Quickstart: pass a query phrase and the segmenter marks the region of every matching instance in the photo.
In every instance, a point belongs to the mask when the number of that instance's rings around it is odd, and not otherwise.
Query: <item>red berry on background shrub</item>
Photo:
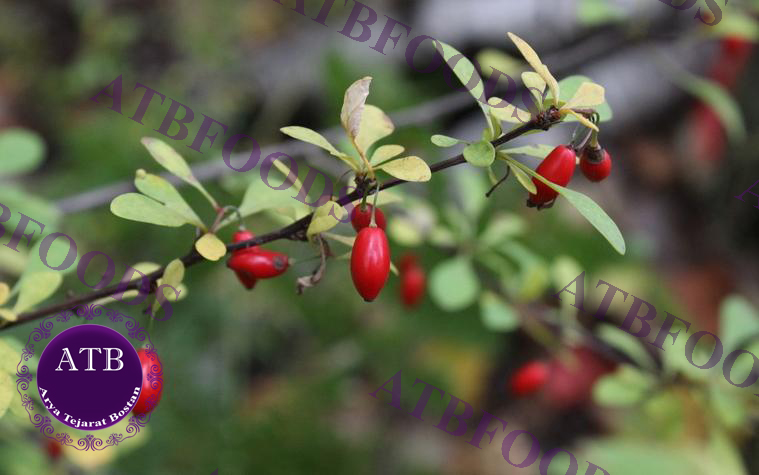
[[[51,439],[47,439],[45,449],[49,457],[54,460],[58,459],[62,454],[63,449],[61,444],[57,440]]]
[[[411,256],[405,256],[401,263],[400,275],[401,283],[401,297],[404,304],[407,308],[412,308],[419,304],[423,298],[426,285],[426,276],[424,270],[417,262],[415,257]]]
[[[418,259],[416,255],[410,253],[406,253],[401,259],[399,265],[399,270],[402,272],[408,268],[412,266],[418,265]]]
[[[361,205],[355,206],[351,214],[351,223],[354,229],[358,232],[370,225],[373,206],[366,203],[364,209],[360,209]],[[386,220],[384,214],[378,207],[375,213],[375,224],[384,231],[386,228]]]
[[[753,46],[752,41],[740,36],[734,35],[723,37],[721,41],[723,53],[732,56],[740,56],[751,50]]]
[[[590,148],[586,149],[582,155],[580,162],[580,167],[583,174],[591,181],[595,182],[599,182],[610,176],[612,165],[611,155],[604,149],[599,147],[598,149],[594,149]]]
[[[237,253],[228,260],[227,266],[235,271],[244,272],[257,279],[263,279],[276,277],[284,273],[288,269],[289,263],[288,255],[280,252],[265,250],[255,250],[257,251],[242,253]]]
[[[377,227],[367,227],[360,230],[354,244],[351,256],[351,273],[355,288],[365,301],[370,302],[376,298],[386,283],[390,270],[390,254],[388,241],[384,231]]]
[[[161,379],[150,380],[151,370],[153,374],[162,374],[162,366],[158,357],[154,351],[148,352],[145,348],[138,350],[138,355],[142,366],[143,378],[141,393],[132,411],[134,414],[141,415],[151,412],[160,401],[162,394],[162,388],[163,384]]]
[[[547,403],[553,407],[560,409],[565,409],[586,403],[591,400],[593,388],[598,379],[608,373],[614,371],[616,364],[605,359],[595,352],[585,347],[572,348],[571,357],[555,358],[550,362],[549,369],[550,376],[546,384],[544,393]]]
[[[570,181],[574,173],[576,165],[576,154],[573,149],[564,145],[556,147],[541,163],[537,168],[536,172],[551,182],[565,187]],[[533,205],[541,205],[546,204],[554,200],[559,193],[536,178],[531,178],[536,187],[536,194],[530,194],[529,203]]]
[[[511,394],[517,397],[524,397],[535,393],[544,387],[549,377],[549,365],[542,361],[534,361],[526,364],[515,371],[511,377],[509,383]]]

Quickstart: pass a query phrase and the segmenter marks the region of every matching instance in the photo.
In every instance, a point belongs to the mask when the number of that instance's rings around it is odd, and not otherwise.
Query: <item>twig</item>
[[[30,312],[19,314],[16,321],[6,323],[0,330],[4,330],[13,327],[107,297],[131,290],[136,290],[143,286],[140,278],[125,284],[117,284],[99,290]],[[250,240],[231,244],[226,246],[228,252],[255,246],[282,239],[306,241],[306,232],[313,216],[312,213],[285,227],[267,234],[260,235]],[[542,129],[546,130],[561,120],[555,109],[550,109],[526,124],[516,128],[491,143],[496,147],[502,145],[530,131]],[[461,154],[437,163],[430,167],[433,174],[467,162]],[[193,248],[188,254],[181,258],[182,264],[187,268],[206,260]],[[154,292],[156,281],[164,274],[165,266],[145,276],[150,282],[148,294]],[[400,185],[407,182],[400,179],[390,179],[368,193],[371,194]],[[341,206],[361,198],[361,190],[356,190],[336,201]]]

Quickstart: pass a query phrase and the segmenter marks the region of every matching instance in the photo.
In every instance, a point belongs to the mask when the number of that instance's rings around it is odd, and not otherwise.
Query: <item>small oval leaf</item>
[[[226,246],[214,233],[205,233],[195,244],[195,249],[206,259],[212,261],[217,261],[223,257],[226,253]]]
[[[359,133],[366,100],[369,94],[369,87],[373,78],[367,76],[353,83],[345,92],[343,106],[341,112],[341,122],[344,128],[350,137],[355,139]]]
[[[309,239],[316,234],[327,231],[335,227],[339,222],[338,220],[342,218],[345,213],[344,209],[334,201],[330,201],[321,206],[315,211],[308,229],[307,231],[307,235]]]
[[[382,146],[376,149],[371,158],[370,163],[374,165],[377,165],[396,157],[403,153],[406,150],[403,146],[391,144]]]
[[[0,318],[12,322],[17,320],[17,315],[13,312],[7,309],[1,308],[0,309]]]
[[[111,202],[110,209],[113,214],[124,219],[141,222],[170,227],[178,227],[188,223],[184,217],[160,203],[141,194],[135,193],[127,193],[117,197]]]
[[[467,142],[455,138],[443,135],[438,135],[431,136],[431,142],[436,146],[445,148],[452,147],[459,144]]]
[[[25,312],[52,295],[62,283],[62,275],[57,272],[44,271],[31,274],[25,277],[20,283],[19,296],[13,309],[16,314]]]
[[[205,230],[205,225],[192,208],[187,203],[174,186],[169,182],[163,178],[157,175],[146,173],[142,170],[138,170],[135,180],[135,186],[139,191],[147,196],[156,200],[185,218],[186,222]]]
[[[488,141],[480,141],[467,146],[463,151],[463,155],[467,162],[474,166],[481,167],[488,167],[495,161],[495,147]]]
[[[43,158],[45,153],[45,143],[39,135],[29,130],[18,128],[9,128],[0,132],[0,176],[13,176],[23,174],[32,171],[39,165]]]
[[[411,182],[425,182],[431,180],[431,170],[425,161],[418,157],[414,156],[410,156],[388,162],[377,168],[399,179]]]
[[[437,304],[446,311],[455,311],[462,310],[475,302],[480,291],[480,287],[478,279],[473,268],[471,260],[465,257],[456,257],[439,263],[432,271],[430,277],[430,295]]]

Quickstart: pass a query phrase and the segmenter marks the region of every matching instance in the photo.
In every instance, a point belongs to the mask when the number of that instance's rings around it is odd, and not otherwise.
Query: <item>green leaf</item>
[[[492,136],[496,135],[496,130],[495,126],[492,122],[490,114],[490,108],[486,102],[484,91],[484,83],[471,61],[453,47],[443,42],[435,41],[435,47],[460,81],[472,95],[483,112]],[[451,61],[455,56],[459,56],[456,62]],[[475,86],[470,86],[473,81]],[[438,49],[438,44],[442,49]]]
[[[626,251],[626,247],[624,239],[619,229],[612,219],[591,199],[583,194],[555,184],[547,180],[528,167],[514,160],[509,161],[558,192],[568,200],[607,240],[618,253],[624,255]]]
[[[2,282],[0,282],[0,306],[5,304],[7,301],[9,297],[10,293],[10,288],[6,283]]]
[[[47,263],[52,267],[57,267],[61,265],[67,257],[70,250],[70,240],[64,237],[57,237],[51,244],[46,256]],[[19,281],[16,285],[18,286],[26,277],[37,272],[47,272],[52,270],[44,264],[40,257],[40,247],[43,240],[38,240],[34,245],[28,257],[24,271]],[[72,265],[68,269],[60,271],[55,271],[61,274],[66,274],[75,271],[77,266]],[[74,255],[75,261],[78,257]]]
[[[644,399],[655,386],[656,382],[654,377],[641,371],[634,367],[623,363],[614,373],[602,377],[595,385],[593,391],[593,396],[596,403],[605,406],[615,406],[619,407],[630,406],[641,403]]]
[[[41,137],[37,133],[21,128],[8,128],[0,132],[0,177],[20,175],[32,171],[38,167],[44,157],[46,149],[45,144]]]
[[[586,76],[576,75],[562,79],[559,83],[560,91],[560,97],[559,106],[563,106],[567,102],[576,95],[581,86],[585,83],[593,81]],[[604,103],[594,108],[600,117],[600,122],[605,122],[611,120],[613,116],[612,110],[607,102]],[[573,122],[577,121],[574,117],[568,116],[563,120],[566,122]]]
[[[463,155],[467,162],[474,166],[481,167],[488,167],[495,161],[495,147],[488,141],[480,141],[467,146],[463,151]]]
[[[487,101],[491,107],[491,112],[494,117],[501,121],[509,123],[522,124],[529,122],[532,118],[531,113],[520,108],[513,104],[506,103],[503,99],[496,97],[492,97]],[[504,106],[503,104],[508,104]]]
[[[552,152],[555,147],[550,145],[538,144],[530,145],[498,150],[509,155],[520,154],[538,158],[543,159]]]
[[[580,0],[578,7],[578,18],[583,26],[594,26],[606,23],[621,21],[626,17],[619,7],[610,3],[606,0]]]
[[[292,198],[293,195],[285,190],[273,190],[257,177],[253,177],[249,183],[241,203],[239,206],[239,211],[243,218],[247,217],[266,210],[274,210],[288,214],[292,217],[300,213],[307,212],[308,208],[306,205]],[[236,213],[223,221],[219,228],[221,228],[237,221],[237,217]]]
[[[296,126],[290,126],[279,129],[281,132],[293,138],[319,147],[348,164],[351,168],[355,170],[357,169],[357,165],[354,159],[348,155],[337,150],[327,139],[317,132],[308,128]]]
[[[3,183],[0,186],[0,202],[9,208],[12,212],[11,218],[3,223],[4,228],[10,231],[16,228],[21,218],[22,213],[42,223],[46,226],[46,231],[50,228],[55,227],[61,216],[60,212],[56,206],[34,194],[28,192],[16,185],[11,183]],[[35,237],[39,235],[40,229],[37,224],[30,222],[27,228],[28,231],[36,230]],[[27,242],[23,238],[22,243]]]
[[[390,144],[392,145],[385,145],[378,148],[376,150],[372,155],[370,163],[374,165],[380,164],[386,161],[396,157],[403,153],[405,150],[404,146]]]
[[[425,182],[431,180],[431,170],[425,161],[418,157],[414,156],[410,156],[387,162],[376,169],[382,170],[394,177],[403,180],[411,182]]]
[[[525,220],[517,214],[500,212],[492,217],[478,239],[478,243],[485,248],[491,248],[497,246],[510,239],[518,236],[524,233],[527,228]]]
[[[330,230],[339,224],[338,220],[342,218],[345,213],[344,209],[334,201],[330,201],[319,207],[319,208],[315,211],[307,232],[308,239],[315,235]]]
[[[456,201],[461,204],[461,208],[467,216],[473,223],[477,221],[487,203],[485,196],[489,188],[487,181],[480,170],[472,168],[460,170],[456,173],[446,177],[451,183],[453,190],[455,190]]]
[[[167,266],[162,277],[158,281],[158,286],[165,285],[171,286],[178,290],[184,278],[185,271],[185,267],[183,263],[180,259],[173,259]],[[152,314],[155,318],[161,306],[162,301],[160,296],[157,297],[152,307]],[[165,298],[172,302],[177,300],[177,296],[173,291],[169,291]],[[182,296],[183,292],[178,295]]]
[[[759,314],[755,308],[748,300],[741,296],[737,295],[731,295],[722,302],[720,309],[720,331],[719,336],[722,341],[726,355],[734,350],[739,349],[746,343],[746,339],[759,336]]]
[[[217,261],[223,257],[226,253],[226,246],[214,233],[205,233],[195,244],[195,248],[201,256],[210,261]]]
[[[492,74],[489,69],[496,69],[511,77],[517,77],[520,73],[526,69],[525,63],[521,60],[507,54],[500,50],[492,48],[488,48],[479,52],[476,57],[484,76],[489,78]]]
[[[153,158],[168,171],[192,186],[204,195],[214,208],[219,208],[215,200],[205,189],[194,176],[191,169],[182,156],[175,151],[172,147],[161,140],[149,137],[143,137],[141,142],[147,149]]]
[[[536,187],[533,181],[519,168],[511,163],[510,160],[514,160],[503,151],[498,151],[496,156],[500,159],[507,161],[507,164],[521,186],[530,193],[536,193],[537,191]]]
[[[4,373],[15,374],[17,370],[17,366],[21,359],[20,354],[7,342],[12,340],[0,339],[0,373]]]
[[[435,145],[439,147],[446,148],[455,146],[459,144],[464,144],[468,142],[451,137],[443,135],[438,135],[431,136],[431,142]]]
[[[127,193],[117,197],[111,202],[110,209],[113,214],[124,219],[141,222],[170,227],[179,227],[187,223],[187,220],[181,215],[156,201],[141,194],[135,193]]]
[[[135,186],[139,191],[147,196],[156,200],[185,218],[186,222],[204,230],[207,229],[205,225],[172,184],[160,176],[147,173],[141,169],[136,172]]]
[[[17,314],[25,312],[52,295],[62,283],[62,274],[52,271],[43,272],[45,271],[28,275],[21,281],[19,291],[19,296],[12,311]]]
[[[15,392],[15,387],[14,382],[9,373],[0,372],[0,418],[3,417],[10,406]]]
[[[520,322],[517,313],[514,308],[505,302],[498,296],[492,292],[486,291],[480,296],[480,313],[485,327],[493,331],[505,332],[509,332],[519,328]]]
[[[359,133],[366,101],[369,94],[369,87],[373,78],[367,76],[353,83],[345,92],[343,106],[341,112],[341,122],[349,137],[355,139]]]
[[[8,309],[2,308],[0,308],[0,318],[4,320],[10,321],[12,322],[17,320],[17,314]]]
[[[566,103],[562,108],[593,108],[605,103],[605,89],[601,86],[591,82],[584,82],[579,88],[574,95]]]
[[[442,262],[433,269],[430,276],[430,294],[433,300],[443,309],[447,311],[458,311],[468,307],[475,302],[480,291],[480,284],[470,259],[462,255]]]
[[[379,108],[375,106],[367,104],[364,109],[359,132],[356,138],[356,145],[363,154],[366,155],[370,147],[380,140],[392,134],[395,128],[389,117]]]
[[[626,332],[610,325],[605,324],[601,324],[598,333],[599,338],[628,356],[636,363],[645,368],[655,370],[657,367],[653,358],[641,345],[641,340]],[[568,282],[575,278],[579,272],[566,280],[568,276],[564,276],[564,282]]]
[[[739,105],[726,89],[716,82],[696,76],[662,57],[658,57],[658,63],[666,73],[669,79],[675,84],[696,97],[711,107],[720,119],[731,140],[744,140],[746,136],[745,123]]]
[[[403,215],[401,215],[393,218],[388,224],[388,233],[394,242],[406,247],[416,247],[424,243],[424,237],[416,222],[410,217]]]

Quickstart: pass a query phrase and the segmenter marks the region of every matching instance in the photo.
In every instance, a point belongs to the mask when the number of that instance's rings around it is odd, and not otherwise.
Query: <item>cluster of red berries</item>
[[[547,180],[563,187],[569,183],[574,173],[577,162],[577,151],[570,146],[562,145],[557,147],[540,163],[535,172]],[[591,181],[600,182],[609,176],[612,168],[612,162],[610,154],[597,144],[596,146],[588,146],[583,149],[580,160],[580,168],[583,174]],[[536,193],[530,194],[527,205],[531,207],[547,207],[557,197],[558,192],[536,178],[531,179],[536,187]]]
[[[571,357],[563,360],[556,358],[546,361],[538,360],[529,362],[518,369],[513,373],[509,381],[508,388],[511,394],[516,397],[525,397],[538,394],[540,391],[546,402],[554,408],[565,409],[586,403],[591,399],[593,387],[598,379],[604,375],[614,371],[616,365],[612,362],[602,358],[595,352],[585,347],[576,347],[571,350]]]
[[[289,263],[289,259],[286,254],[279,252],[261,249],[259,245],[252,247],[234,251],[232,257],[227,261],[227,266],[234,271],[242,284],[249,290],[254,288],[258,280],[276,277],[282,274],[288,269]],[[236,243],[249,240],[255,237],[252,232],[245,230],[241,230],[236,232],[233,236],[233,242]]]

